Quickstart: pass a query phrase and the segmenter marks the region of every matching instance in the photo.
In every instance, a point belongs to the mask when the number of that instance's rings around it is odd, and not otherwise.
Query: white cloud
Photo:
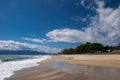
[[[85,27],[84,30],[70,29],[56,29],[51,31],[46,34],[46,36],[50,38],[53,41],[60,42],[58,41],[63,42],[85,42],[89,41],[94,42],[99,42],[104,44],[115,45],[119,43],[120,43],[120,5],[118,8],[114,9],[109,7],[105,8],[105,3],[102,1],[100,1],[96,0],[96,5],[98,6],[95,10],[97,14],[96,16],[90,18],[91,20],[91,22],[86,29]]]
[[[76,17],[71,17],[70,19],[75,21],[76,22],[84,22],[88,19],[87,18],[83,18],[79,16],[74,16]]]
[[[95,37],[94,41],[97,41],[108,44],[114,44],[112,45],[120,43],[120,6],[117,7],[119,8],[114,9],[109,7],[107,8],[103,7],[105,6],[105,3],[102,1],[100,1],[96,0],[96,4],[98,5],[98,9],[97,7],[96,12],[99,14],[95,16],[92,21],[90,25],[91,26],[93,26],[88,28],[91,28],[92,32],[91,30],[91,34],[93,34],[93,38]]]
[[[41,43],[45,42],[44,41],[44,39],[40,39],[34,38],[21,38],[28,41],[36,42]]]
[[[8,41],[3,40],[0,40],[0,50],[30,50],[44,52],[51,53],[55,53],[60,51],[60,49],[56,48],[49,48],[51,47],[44,46],[33,44],[24,43],[11,40],[6,40]]]
[[[85,22],[89,19],[90,15],[88,14],[87,16],[83,18],[83,17],[78,16],[72,17],[70,19],[76,22]]]
[[[94,10],[95,8],[93,5],[95,1],[96,0],[81,0],[81,4],[84,8]]]
[[[50,38],[52,40],[50,41],[56,42],[60,42],[58,41],[63,42],[74,42],[72,43],[77,42],[81,42],[79,41],[83,39],[82,38],[78,36],[82,35],[80,34],[85,35],[84,32],[77,30],[73,29],[69,29],[67,28],[65,29],[56,29],[47,33],[46,36]]]

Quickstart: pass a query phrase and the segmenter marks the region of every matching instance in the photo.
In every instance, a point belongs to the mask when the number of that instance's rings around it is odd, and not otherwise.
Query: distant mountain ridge
[[[50,55],[51,53],[40,52],[36,51],[28,50],[15,50],[17,51],[9,50],[0,50],[0,54],[13,55]]]

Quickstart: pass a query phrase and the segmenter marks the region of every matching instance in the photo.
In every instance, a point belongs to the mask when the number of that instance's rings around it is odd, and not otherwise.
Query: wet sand
[[[24,69],[23,69],[14,73],[16,74],[12,76],[9,78],[4,79],[7,80],[120,80],[120,67],[119,63],[120,65],[120,59],[119,61],[120,57],[119,59],[114,59],[113,62],[114,60],[113,64],[117,64],[117,68],[116,66],[107,65],[107,67],[105,64],[110,64],[108,62],[110,62],[111,64],[112,55],[110,59],[110,56],[109,59],[105,60],[102,59],[102,58],[98,60],[95,60],[95,58],[90,60],[90,57],[89,57],[86,59],[82,60],[82,57],[81,60],[77,57],[75,56],[77,55],[71,55],[67,56],[63,55],[61,56],[53,56],[52,58],[39,63],[40,65],[35,67]],[[94,63],[90,63],[87,59],[89,58],[90,61]],[[84,61],[87,62],[87,61],[89,62],[85,64]],[[99,65],[102,63],[105,63],[103,64],[105,65]],[[100,64],[97,64],[97,63],[101,62]],[[97,65],[93,65],[96,63]],[[82,56],[86,56],[84,55],[82,55]],[[77,60],[75,59],[76,57],[77,59]],[[103,62],[106,61],[107,61],[107,62]],[[81,58],[81,54],[80,56]],[[91,57],[93,57],[92,55]],[[107,55],[106,57],[108,57]]]

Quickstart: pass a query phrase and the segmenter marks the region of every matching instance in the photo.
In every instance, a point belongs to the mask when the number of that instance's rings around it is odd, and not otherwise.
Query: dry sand
[[[71,58],[70,62],[69,60],[68,62],[77,64],[88,65],[100,66],[109,67],[120,68],[120,55],[61,55],[61,57],[64,57]]]
[[[6,80],[120,80],[120,55],[62,55],[58,56],[52,56],[52,58],[39,63],[40,64],[39,66],[25,69],[15,72],[16,74],[9,78],[5,79]]]

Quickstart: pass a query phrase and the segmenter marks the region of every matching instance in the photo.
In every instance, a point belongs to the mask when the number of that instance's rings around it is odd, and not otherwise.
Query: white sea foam
[[[29,59],[18,61],[2,62],[0,64],[0,80],[4,80],[4,78],[7,78],[13,75],[15,70],[16,71],[23,69],[24,68],[25,68],[37,66],[40,64],[36,64],[39,62],[47,59],[51,57],[49,56],[40,56],[42,57],[37,57],[34,59]]]

